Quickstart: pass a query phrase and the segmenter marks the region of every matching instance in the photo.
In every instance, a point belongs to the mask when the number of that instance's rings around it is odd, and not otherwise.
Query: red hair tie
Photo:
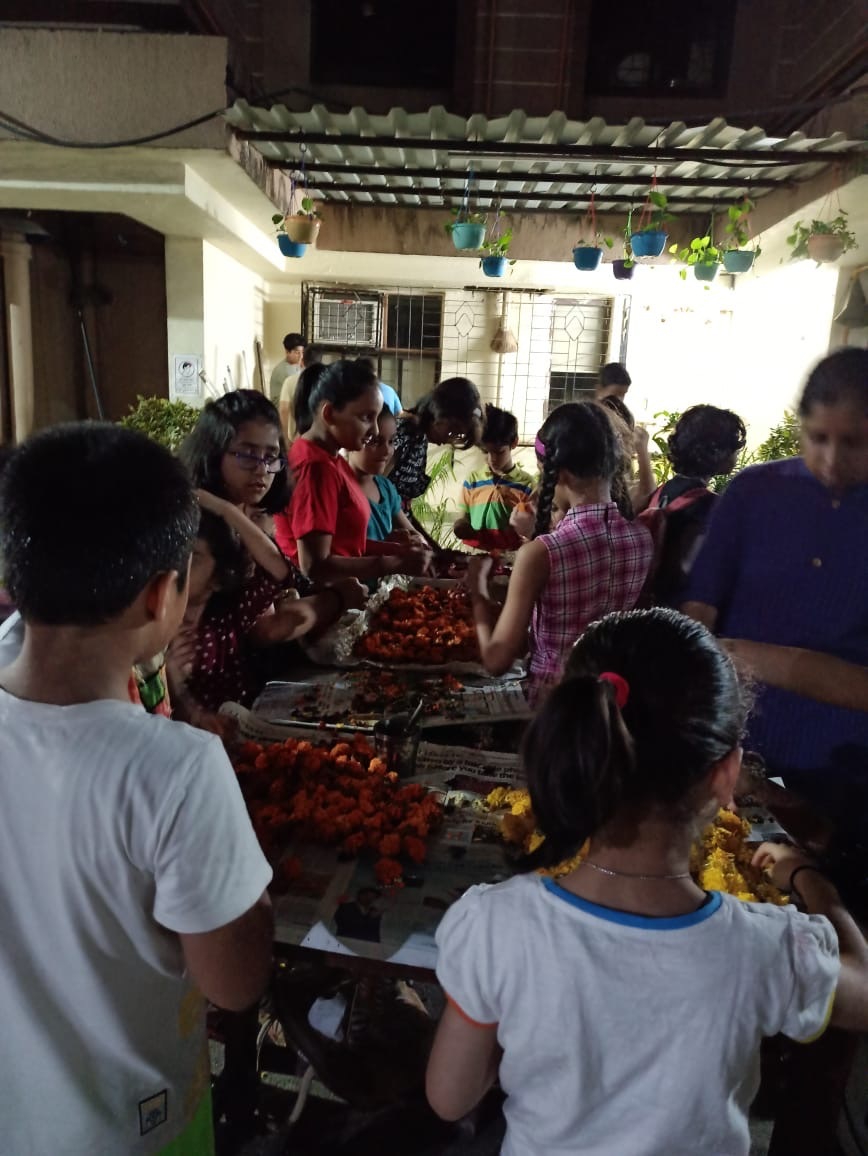
[[[630,686],[626,679],[614,672],[604,672],[599,675],[599,681],[609,683],[613,686],[615,699],[617,705],[619,709],[623,710],[629,700],[630,690]]]

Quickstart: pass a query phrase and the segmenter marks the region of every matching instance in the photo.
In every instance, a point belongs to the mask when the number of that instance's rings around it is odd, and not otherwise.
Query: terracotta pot
[[[833,262],[841,256],[844,250],[844,241],[839,237],[832,234],[814,234],[807,239],[807,248],[809,256],[818,263]]]
[[[304,215],[286,216],[284,223],[286,234],[292,242],[300,244],[312,244],[317,238],[321,223],[317,218],[312,219]]]

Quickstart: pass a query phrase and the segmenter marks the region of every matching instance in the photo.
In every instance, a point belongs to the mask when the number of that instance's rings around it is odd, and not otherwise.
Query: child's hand
[[[453,532],[456,537],[463,540],[474,536],[474,532],[468,517],[461,517],[453,524]]]
[[[423,576],[431,572],[433,553],[430,549],[413,547],[392,559],[392,572],[414,576]]]
[[[533,535],[536,519],[536,511],[533,505],[523,503],[513,508],[509,520],[509,524],[523,540],[527,540]]]
[[[225,513],[227,508],[233,508],[229,502],[203,489],[196,489],[195,494],[196,498],[201,509],[206,510],[222,517]]]
[[[182,684],[187,681],[192,671],[196,655],[196,631],[182,628],[169,645],[166,652],[166,666],[169,677],[176,685]]]
[[[650,439],[650,434],[648,429],[641,425],[637,425],[634,431],[634,452],[638,454],[647,451]]]
[[[792,845],[764,842],[756,851],[752,859],[752,865],[765,871],[774,885],[783,891],[789,891],[791,877],[796,868],[805,865],[814,866],[814,861],[802,851]]]
[[[332,588],[336,589],[343,600],[345,609],[362,610],[366,604],[369,594],[367,589],[357,578],[352,577],[341,579],[331,583]]]

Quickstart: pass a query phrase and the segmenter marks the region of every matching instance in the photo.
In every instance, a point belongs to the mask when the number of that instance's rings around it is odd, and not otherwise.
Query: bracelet
[[[794,881],[799,872],[806,870],[813,871],[819,874],[825,881],[826,877],[820,868],[813,864],[802,864],[794,869],[790,876],[789,887],[789,891],[796,895],[797,899],[804,905],[804,898],[795,886]]]

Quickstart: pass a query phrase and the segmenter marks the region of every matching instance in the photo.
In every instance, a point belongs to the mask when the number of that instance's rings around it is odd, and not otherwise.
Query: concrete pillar
[[[30,273],[31,247],[23,237],[7,234],[0,236],[0,252],[3,258],[3,269],[11,401],[12,405],[12,431],[16,441],[21,441],[32,432],[34,420],[34,381]]]
[[[198,373],[202,366],[204,351],[204,289],[203,242],[198,239],[167,237],[165,243],[165,274],[166,282],[169,396],[172,400],[184,400],[190,404],[202,406],[206,391]]]

